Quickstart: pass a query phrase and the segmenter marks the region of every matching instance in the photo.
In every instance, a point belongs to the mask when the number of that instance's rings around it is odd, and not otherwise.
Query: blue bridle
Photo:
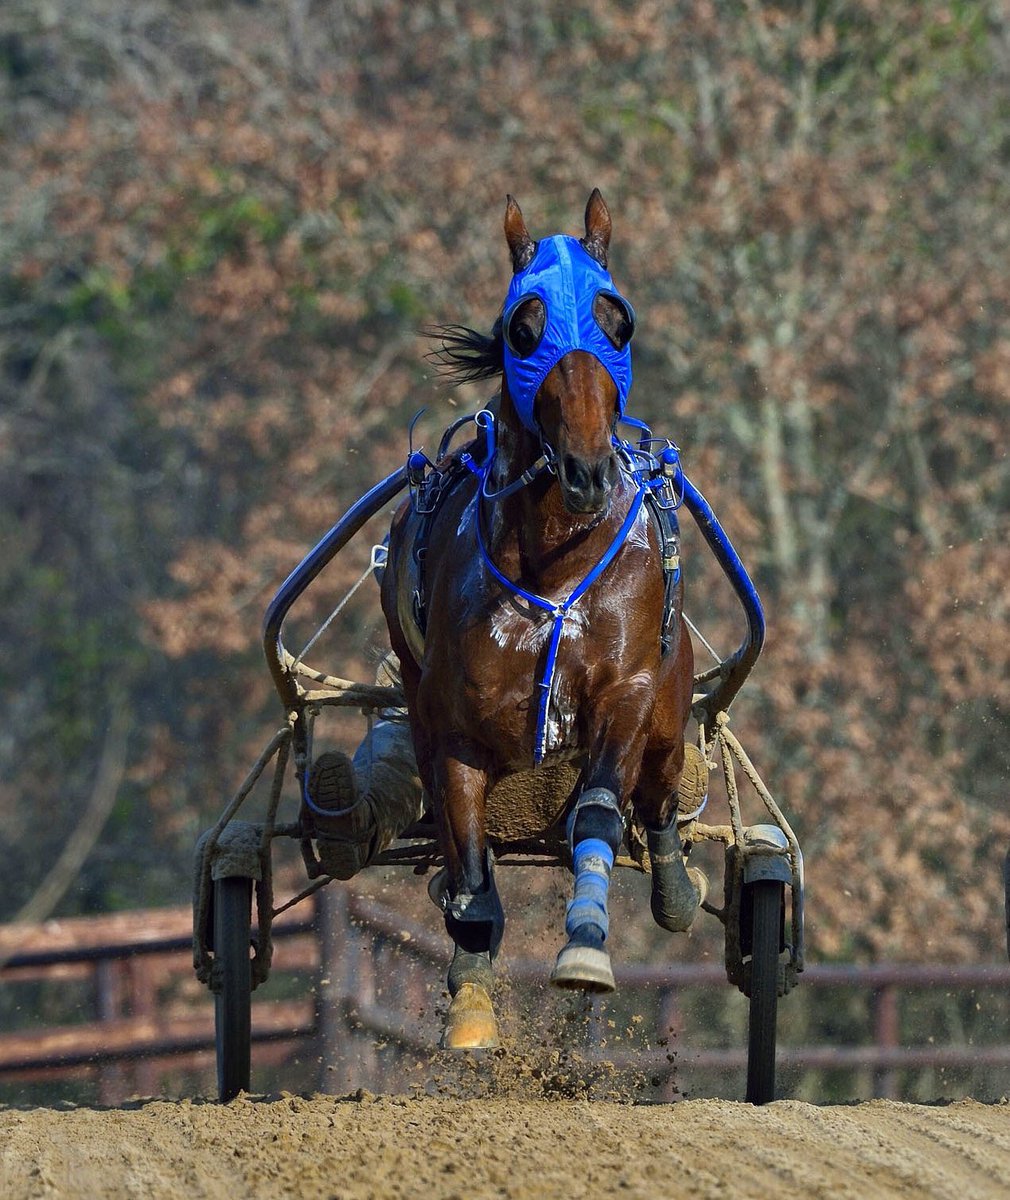
[[[505,373],[511,398],[524,427],[537,434],[534,412],[535,397],[548,373],[566,354],[577,349],[593,354],[607,370],[617,387],[617,415],[623,415],[632,381],[630,345],[617,350],[594,316],[594,302],[601,293],[618,299],[633,321],[633,308],[617,291],[609,272],[573,237],[558,235],[540,240],[530,264],[513,276],[504,305],[502,327],[507,332],[510,319],[522,302],[538,296],[546,308],[546,322],[543,335],[533,352],[522,358],[505,341],[504,353]]]

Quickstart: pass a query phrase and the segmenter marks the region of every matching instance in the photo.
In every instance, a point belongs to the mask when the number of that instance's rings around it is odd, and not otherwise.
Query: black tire
[[[746,1101],[759,1106],[775,1099],[775,1064],[777,1025],[779,966],[784,900],[783,884],[774,880],[760,880],[746,886],[750,892],[750,909],[752,914],[747,1082]]]
[[[244,877],[227,877],[214,881],[214,957],[220,986],[215,995],[215,1019],[219,1101],[226,1103],[250,1087],[251,1053],[251,914],[252,880]]]

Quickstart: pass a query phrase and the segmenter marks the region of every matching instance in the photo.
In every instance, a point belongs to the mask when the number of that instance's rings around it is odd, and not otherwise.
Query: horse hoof
[[[579,989],[589,992],[602,993],[615,991],[616,986],[609,955],[606,950],[593,947],[568,944],[559,952],[551,977],[551,983],[562,989]]]
[[[690,928],[708,893],[708,879],[702,871],[694,867],[685,867],[679,876],[674,872],[654,873],[651,906],[656,924],[670,932],[685,932]]]
[[[708,877],[699,868],[691,867],[687,867],[687,873],[697,896],[697,903],[699,908],[704,904],[707,898],[709,887]]]
[[[472,983],[463,983],[451,1002],[442,1039],[442,1048],[455,1051],[466,1050],[493,1049],[499,1046],[498,1028],[489,994],[482,986]]]

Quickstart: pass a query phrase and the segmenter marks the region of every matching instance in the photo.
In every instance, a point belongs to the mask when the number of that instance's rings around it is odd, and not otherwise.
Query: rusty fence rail
[[[206,1068],[214,1046],[213,1009],[209,995],[193,981],[188,908],[68,920],[33,929],[0,928],[0,1005],[9,994],[0,1041],[0,1081],[27,1081],[84,1076],[96,1079],[98,1102],[116,1103],[129,1093],[154,1094],[166,1064],[185,1062]],[[325,1090],[393,1085],[398,1054],[431,1050],[435,1028],[432,980],[441,983],[446,956],[444,940],[385,906],[343,888],[327,888],[308,904],[280,916],[275,925],[277,971],[297,973],[305,987],[297,999],[254,995],[254,1060],[275,1068],[310,1038],[322,1067],[317,1084]],[[985,990],[1010,997],[1010,964],[953,965],[880,963],[871,965],[811,964],[803,975],[803,990],[855,990],[868,998],[869,1028],[862,1044],[793,1044],[782,1036],[778,1060],[783,1071],[869,1071],[873,1096],[898,1095],[901,1071],[981,1069],[1007,1073],[1005,1090],[1010,1091],[1010,1035],[986,1044],[909,1040],[902,1037],[902,1006],[912,994],[964,995]],[[742,1076],[746,1058],[745,1047],[692,1045],[690,1030],[683,1028],[682,1011],[692,989],[726,989],[725,974],[718,964],[627,965],[615,971],[622,994],[651,996],[657,1032],[680,1025],[675,1069]],[[77,1023],[52,1026],[9,1002],[18,984],[77,985],[89,1008]],[[597,1055],[613,1064],[672,1074],[671,1058],[651,1046],[608,1046]],[[550,966],[538,960],[507,959],[507,974],[514,985],[542,986]],[[787,1035],[791,998],[781,1008],[780,1029]]]

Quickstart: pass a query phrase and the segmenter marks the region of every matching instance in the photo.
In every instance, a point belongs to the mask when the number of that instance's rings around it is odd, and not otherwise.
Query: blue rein
[[[497,447],[495,417],[489,409],[482,409],[473,418],[474,422],[485,434],[487,451],[481,464],[476,464],[471,455],[465,451],[461,456],[461,462],[478,477],[480,484],[480,494],[489,501],[501,500],[510,496],[530,483],[545,471],[555,473],[554,452],[543,442],[543,452],[539,458],[516,479],[495,492],[489,492],[487,483]]]
[[[483,463],[479,466],[466,456],[468,468],[478,477],[479,487],[473,501],[476,509],[476,531],[478,545],[484,564],[498,582],[510,592],[528,603],[553,615],[553,622],[545,665],[538,687],[540,692],[534,754],[534,763],[539,766],[547,752],[547,721],[561,635],[565,619],[570,610],[608,567],[623,546],[640,513],[648,487],[636,473],[629,473],[622,467],[622,474],[635,482],[636,492],[628,511],[614,539],[596,564],[564,601],[556,603],[526,589],[503,574],[494,563],[487,548],[482,527],[480,500],[502,498],[529,482],[544,469],[549,469],[548,456],[544,456],[518,479],[498,492],[490,494],[486,491],[486,482],[495,452],[492,418],[487,427],[489,452]]]

